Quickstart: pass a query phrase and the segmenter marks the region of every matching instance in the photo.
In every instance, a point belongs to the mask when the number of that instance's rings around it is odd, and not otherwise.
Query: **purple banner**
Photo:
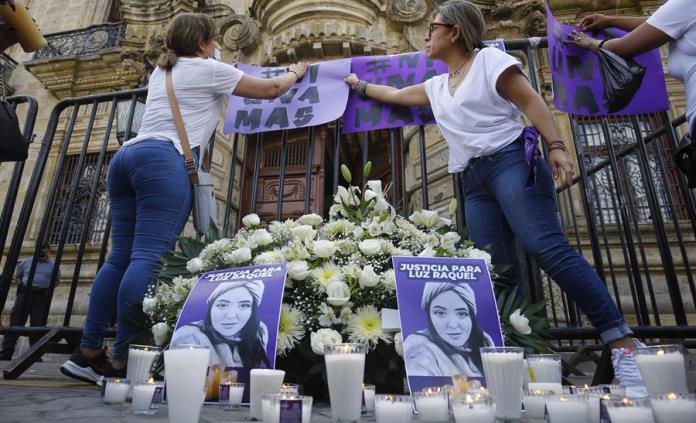
[[[547,19],[548,51],[553,81],[554,103],[557,109],[570,114],[586,116],[611,114],[620,115],[658,112],[667,110],[669,106],[661,57],[657,49],[635,57],[635,61],[644,66],[646,71],[640,88],[626,107],[614,113],[609,113],[601,75],[599,58],[597,53],[565,44],[569,33],[574,30],[582,30],[578,27],[557,22],[547,4]],[[608,29],[596,34],[590,34],[600,39],[621,37],[625,32],[614,29]]]
[[[436,75],[448,72],[444,62],[428,60],[424,52],[414,52],[387,56],[368,56],[356,57],[352,59],[351,72],[356,74],[358,78],[374,84],[387,85],[398,88],[419,84]],[[350,92],[343,122],[343,133],[350,133],[364,131],[434,123],[434,119],[430,107],[404,107],[388,105],[368,99],[362,99],[354,92]]]
[[[286,271],[285,263],[252,266],[208,272],[200,277],[191,291],[182,309],[172,336],[171,346],[182,345],[202,345],[210,348],[209,377],[221,377],[220,373],[224,371],[235,374],[237,382],[246,382],[244,402],[248,399],[249,375],[251,368],[274,368],[276,359],[276,346]],[[217,401],[217,395],[207,395],[207,401]],[[260,348],[249,348],[239,349],[240,345],[252,346],[256,345]]]
[[[396,289],[404,346],[404,356],[410,391],[415,392],[429,386],[441,386],[452,383],[452,375],[456,374],[483,381],[483,371],[479,348],[487,346],[503,346],[503,338],[491,278],[485,261],[478,259],[407,257],[392,257],[396,276]]]
[[[320,125],[338,119],[343,114],[348,96],[349,88],[343,80],[350,72],[351,58],[311,64],[302,80],[294,84],[288,92],[279,98],[271,100],[261,100],[230,96],[225,117],[224,134],[237,133],[247,134]],[[262,67],[240,64],[238,68],[248,75],[263,78],[270,78],[287,72],[286,67]]]

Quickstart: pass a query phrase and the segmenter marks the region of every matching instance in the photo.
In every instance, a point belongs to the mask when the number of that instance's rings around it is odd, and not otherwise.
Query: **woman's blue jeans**
[[[102,347],[104,334],[113,315],[117,312],[117,329],[113,357],[120,360],[127,356],[127,343],[142,327],[138,327],[134,305],[141,304],[148,286],[155,281],[161,258],[166,253],[174,249],[176,240],[188,219],[192,202],[192,188],[184,163],[184,159],[170,141],[156,140],[146,140],[132,145],[121,147],[110,163],[107,182],[112,223],[111,236],[112,245],[108,258],[98,272],[92,287],[81,347],[97,349]]]
[[[508,264],[512,266],[507,274],[516,284],[519,280],[519,273],[515,240],[519,240],[524,249],[535,259],[540,266],[584,312],[598,331],[604,343],[612,342],[632,333],[609,294],[606,287],[592,267],[569,243],[560,226],[555,199],[555,187],[549,165],[540,157],[538,161],[537,180],[533,190],[525,191],[525,185],[529,172],[529,166],[524,157],[522,142],[515,141],[498,152],[472,161],[462,175],[465,193],[465,212],[468,231],[477,248],[492,245],[492,263]]]

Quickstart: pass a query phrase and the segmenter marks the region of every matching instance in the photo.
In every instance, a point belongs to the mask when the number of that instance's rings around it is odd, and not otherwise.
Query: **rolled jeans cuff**
[[[600,332],[600,338],[604,344],[608,344],[612,342],[633,334],[632,330],[628,326],[625,322],[622,322],[618,325],[604,330]]]

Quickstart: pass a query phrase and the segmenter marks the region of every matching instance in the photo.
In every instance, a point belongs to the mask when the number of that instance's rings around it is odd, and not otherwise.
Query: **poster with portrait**
[[[482,363],[479,348],[489,346],[503,346],[503,337],[491,277],[485,261],[480,259],[421,257],[392,257],[396,278],[396,289],[403,339],[404,357],[409,386],[412,393],[431,386],[441,386],[452,383],[451,377],[456,374],[479,380],[485,385]]]
[[[218,399],[219,380],[230,377],[246,384],[243,402],[248,403],[250,369],[255,368],[275,368],[276,346],[286,271],[284,262],[220,270],[203,273],[192,289],[183,307],[173,333],[170,347],[185,345],[201,345],[209,347],[210,355],[206,401],[215,403]]]

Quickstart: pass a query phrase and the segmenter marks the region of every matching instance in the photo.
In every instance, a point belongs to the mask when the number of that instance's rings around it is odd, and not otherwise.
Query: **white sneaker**
[[[632,349],[628,348],[611,349],[612,357],[612,363],[615,375],[621,385],[625,386],[625,393],[628,398],[642,398],[650,396],[643,381],[636,362]],[[641,341],[635,340],[636,347],[645,346]]]

